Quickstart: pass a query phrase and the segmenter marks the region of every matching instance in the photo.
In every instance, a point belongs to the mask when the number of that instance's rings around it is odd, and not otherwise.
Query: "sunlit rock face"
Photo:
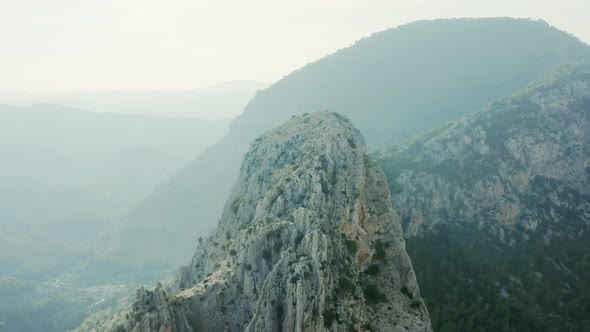
[[[430,319],[422,301],[411,263],[406,251],[399,220],[392,206],[386,180],[380,168],[367,157],[363,138],[348,120],[335,113],[323,112],[295,117],[277,129],[268,132],[253,143],[242,164],[240,176],[227,202],[217,229],[208,237],[202,240],[190,264],[181,269],[173,285],[159,286],[153,291],[140,289],[132,309],[118,316],[125,319],[111,329],[138,331],[430,331]]]

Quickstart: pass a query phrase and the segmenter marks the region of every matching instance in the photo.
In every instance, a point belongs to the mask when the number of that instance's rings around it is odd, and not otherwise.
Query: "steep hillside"
[[[218,228],[209,236],[202,240],[190,264],[181,269],[173,285],[166,286],[158,285],[155,290],[140,289],[132,309],[92,325],[90,321],[83,329],[133,331],[430,331],[430,320],[421,299],[410,260],[406,253],[399,220],[391,204],[384,175],[375,163],[367,158],[363,137],[348,120],[335,113],[321,112],[296,117],[280,127],[267,133],[253,143],[242,165],[239,178],[226,204]]]
[[[266,130],[288,119],[291,115],[318,110],[334,110],[348,116],[367,138],[369,148],[402,141],[430,128],[484,106],[496,98],[507,95],[524,85],[541,73],[561,63],[589,56],[589,47],[571,36],[539,21],[497,18],[493,19],[467,19],[424,21],[409,24],[375,34],[333,54],[304,67],[257,94],[240,117],[233,122],[228,135],[164,185],[126,218],[127,230],[121,241],[139,253],[132,261],[141,265],[141,252],[150,250],[144,243],[157,247],[162,259],[184,259],[183,254],[192,250],[198,229],[210,229],[221,213],[221,206],[237,176],[240,158],[246,152],[249,142]],[[175,239],[173,247],[166,247],[171,231],[181,235]],[[151,229],[148,234],[144,231],[147,224]]]
[[[488,108],[437,129],[402,147],[393,147],[375,154],[387,175],[395,207],[401,214],[409,250],[417,267],[419,279],[433,317],[434,328],[443,331],[470,330],[478,326],[483,331],[584,331],[590,328],[590,164],[590,64],[564,66],[538,80],[509,98],[492,103]]]

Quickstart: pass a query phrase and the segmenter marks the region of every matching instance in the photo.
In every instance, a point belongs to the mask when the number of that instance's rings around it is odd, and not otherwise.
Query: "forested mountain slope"
[[[432,131],[405,145],[392,147],[375,153],[388,178],[395,208],[401,213],[409,252],[416,267],[419,282],[431,313],[435,330],[442,331],[586,331],[590,329],[590,161],[590,66],[585,64],[563,66],[529,85],[512,96],[492,103],[489,107]]]

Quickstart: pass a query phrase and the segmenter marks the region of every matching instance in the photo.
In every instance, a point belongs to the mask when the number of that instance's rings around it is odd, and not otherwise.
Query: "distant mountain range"
[[[52,103],[89,111],[125,114],[146,115],[165,117],[187,117],[207,119],[231,119],[242,113],[244,107],[257,91],[267,87],[268,83],[253,81],[230,81],[211,86],[193,90],[177,91],[120,91],[98,92],[75,92],[60,94],[35,94],[0,91],[0,103],[27,106],[39,103]]]

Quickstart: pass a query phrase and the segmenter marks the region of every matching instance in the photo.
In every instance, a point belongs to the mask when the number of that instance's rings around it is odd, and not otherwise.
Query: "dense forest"
[[[585,231],[582,236],[573,240],[568,236],[552,238],[550,242],[538,232],[528,239],[509,244],[499,243],[496,238],[492,238],[475,225],[457,224],[439,225],[434,232],[428,236],[406,239],[406,245],[414,266],[422,293],[430,313],[434,330],[440,332],[463,331],[489,332],[510,331],[536,332],[541,331],[590,331],[590,232]]]

